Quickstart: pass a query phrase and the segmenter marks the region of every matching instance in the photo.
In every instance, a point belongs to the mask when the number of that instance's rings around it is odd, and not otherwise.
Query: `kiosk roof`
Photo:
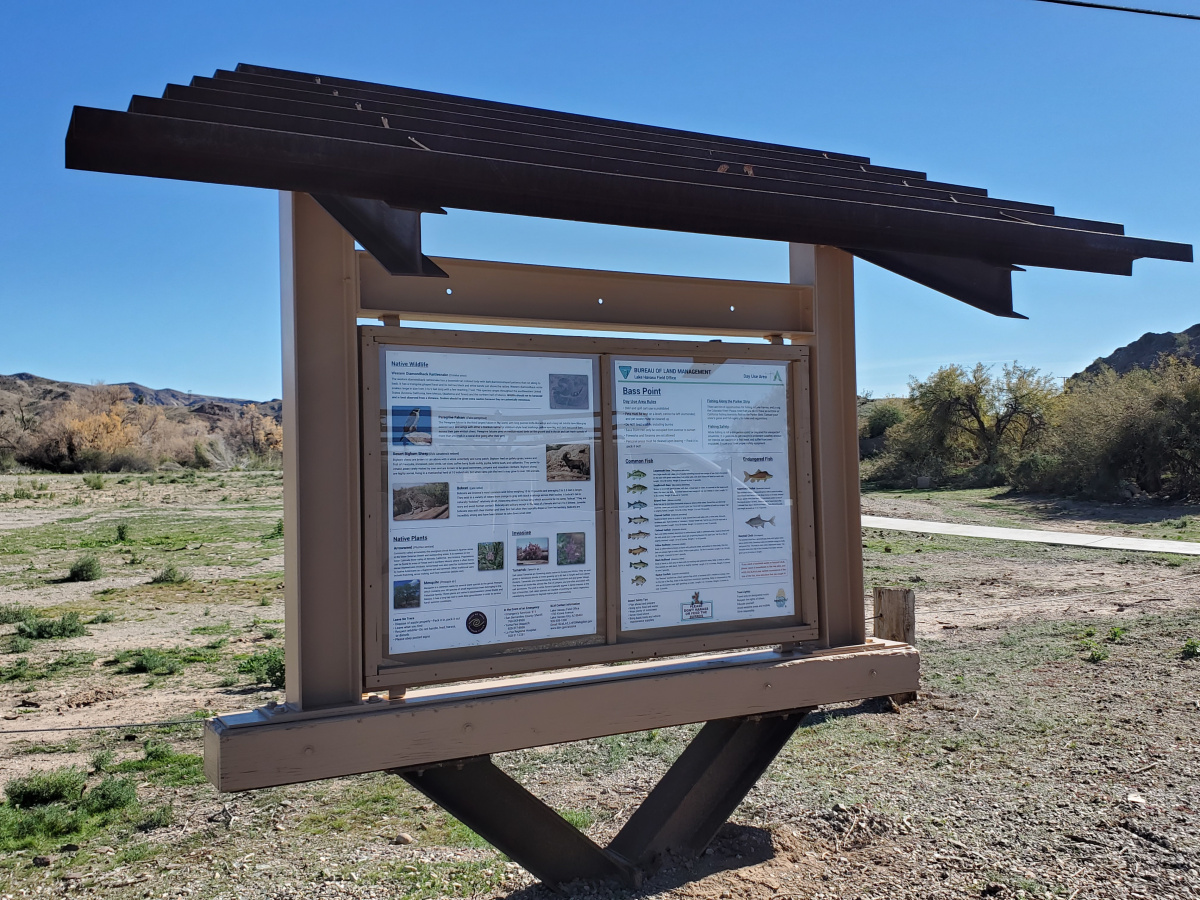
[[[1012,316],[1010,272],[1024,265],[1130,275],[1134,258],[1192,261],[1191,245],[1126,237],[1122,225],[1058,216],[1050,206],[992,198],[983,189],[932,181],[920,172],[875,165],[863,157],[663,128],[245,64],[165,89],[161,98],[134,96],[127,112],[75,107],[66,141],[66,163],[72,168],[365,198],[405,209],[436,211],[443,207],[770,240],[834,245],[994,314]]]

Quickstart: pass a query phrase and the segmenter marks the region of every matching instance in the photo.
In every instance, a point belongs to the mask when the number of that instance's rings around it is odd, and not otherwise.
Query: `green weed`
[[[151,578],[150,583],[158,585],[165,584],[175,585],[185,583],[191,580],[190,574],[185,570],[179,568],[173,564],[169,564],[164,567]]]
[[[1200,641],[1195,638],[1188,638],[1184,644],[1181,653],[1181,657],[1186,660],[1200,657]]]
[[[103,576],[103,570],[98,558],[91,554],[87,554],[78,558],[71,566],[67,577],[67,581],[78,582],[87,582],[97,580]]]
[[[17,603],[9,603],[5,604],[0,604],[0,624],[15,624],[36,617],[37,614],[33,607]]]
[[[136,826],[139,831],[146,832],[173,825],[175,820],[173,806],[169,803],[157,807],[150,811]]]
[[[282,648],[275,647],[265,651],[257,652],[239,662],[237,671],[241,674],[250,675],[254,684],[270,684],[273,688],[282,689],[285,685],[285,675],[284,652]]]
[[[105,486],[105,479],[103,475],[99,473],[91,473],[83,476],[83,484],[92,490],[102,490]]]
[[[86,636],[90,634],[82,622],[78,612],[67,612],[57,619],[28,619],[18,623],[16,629],[17,636],[26,638],[30,640],[68,638]]]
[[[75,801],[82,796],[87,775],[80,769],[70,767],[47,772],[38,772],[25,776],[12,779],[5,786],[5,793],[11,806],[21,808],[45,805],[58,802]]]

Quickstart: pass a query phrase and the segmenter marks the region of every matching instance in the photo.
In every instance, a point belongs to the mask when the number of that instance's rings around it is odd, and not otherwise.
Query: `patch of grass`
[[[116,616],[112,611],[104,610],[95,615],[85,623],[89,625],[98,624],[107,624],[116,621]]]
[[[26,808],[59,802],[76,801],[82,796],[87,775],[78,768],[70,767],[47,772],[36,772],[29,775],[12,779],[5,786],[5,792],[9,804],[16,808]]]
[[[77,752],[80,748],[80,741],[75,738],[70,738],[64,741],[56,743],[52,742],[46,743],[24,742],[17,746],[16,752],[23,754],[39,754],[72,753]]]
[[[1109,631],[1106,640],[1111,643],[1121,643],[1128,632],[1128,628],[1120,626],[1112,626]]]
[[[585,830],[595,822],[595,816],[592,811],[585,809],[568,809],[559,811],[560,816],[580,830]]]
[[[220,624],[198,626],[191,629],[190,634],[195,635],[219,635],[228,633],[232,628],[231,623],[227,620]]]
[[[452,896],[461,897],[492,896],[502,887],[506,879],[504,867],[498,859],[443,862],[428,862],[417,858],[410,861],[391,863],[359,874],[359,881],[367,883],[385,883],[397,891],[396,897],[405,900],[437,900]]]
[[[37,614],[33,607],[24,604],[14,603],[8,603],[6,604],[0,604],[0,624],[16,624],[36,617]]]
[[[83,484],[91,490],[102,490],[105,486],[105,479],[103,475],[99,473],[91,473],[83,476]]]
[[[119,652],[113,659],[116,664],[122,666],[121,674],[148,674],[162,676],[181,674],[184,670],[184,664],[175,653],[154,648],[144,648]]]
[[[165,566],[151,577],[150,584],[161,585],[176,585],[185,583],[191,580],[190,574],[185,570],[179,568],[172,563]]]
[[[28,658],[22,657],[9,666],[0,667],[0,683],[41,680],[64,674],[72,673],[81,669],[90,667],[96,658],[95,654],[87,651],[73,651],[68,653],[64,653],[44,663],[31,663]]]
[[[90,553],[77,558],[70,568],[66,580],[74,582],[88,582],[97,580],[103,576],[103,569],[98,558]]]
[[[263,536],[263,540],[279,539],[284,537],[284,523],[283,519],[278,519],[272,529]]]
[[[168,803],[152,809],[136,826],[139,831],[146,832],[173,825],[175,820],[173,806]]]
[[[33,618],[18,623],[16,629],[17,636],[33,640],[70,638],[90,635],[77,612],[69,612],[56,619]]]
[[[282,689],[285,685],[285,673],[284,652],[282,648],[275,647],[265,651],[257,652],[239,662],[237,672],[251,676],[253,684],[269,684],[276,689]]]
[[[14,654],[27,653],[33,648],[33,642],[29,638],[15,634],[10,636],[7,648],[7,653]]]
[[[104,779],[84,796],[80,807],[85,811],[95,814],[128,807],[137,801],[136,785],[133,779],[109,776]]]
[[[166,741],[159,739],[150,739],[144,743],[142,759],[127,760],[113,767],[112,772],[121,774],[137,772],[146,774],[151,782],[174,787],[197,784],[204,782],[202,757],[195,754],[179,753]]]

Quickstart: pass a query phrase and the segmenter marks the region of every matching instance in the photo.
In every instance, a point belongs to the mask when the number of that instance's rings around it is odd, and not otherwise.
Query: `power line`
[[[1085,0],[1036,0],[1036,2],[1052,3],[1062,5],[1149,15],[1156,16],[1200,21],[1200,15],[1122,6],[1093,2],[1085,2]]]

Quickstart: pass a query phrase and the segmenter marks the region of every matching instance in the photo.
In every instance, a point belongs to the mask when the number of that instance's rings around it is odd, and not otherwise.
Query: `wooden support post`
[[[903,588],[873,587],[873,616],[875,637],[902,642],[911,645],[915,645],[916,622],[915,617],[915,590]],[[916,692],[905,692],[891,696],[895,703],[911,702],[916,699]]]

